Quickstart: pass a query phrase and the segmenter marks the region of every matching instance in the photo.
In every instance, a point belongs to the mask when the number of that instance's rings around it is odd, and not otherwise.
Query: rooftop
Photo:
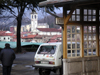
[[[92,4],[100,4],[100,0],[49,0],[41,2],[39,4],[40,7],[49,6],[56,5],[54,6],[61,7],[65,5],[69,7],[66,8],[70,8],[70,6],[74,4],[79,5],[85,5],[89,4],[87,5]]]
[[[23,36],[20,38],[24,39],[29,38],[33,38],[37,35],[28,35],[27,36]]]
[[[14,36],[14,34],[8,31],[0,31],[0,36]]]

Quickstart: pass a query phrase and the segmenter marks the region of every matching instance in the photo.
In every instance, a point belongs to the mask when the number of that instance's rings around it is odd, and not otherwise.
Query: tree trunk
[[[21,47],[21,35],[20,37],[21,29],[21,19],[22,21],[21,17],[18,16],[17,19],[17,53],[21,53],[22,52]]]

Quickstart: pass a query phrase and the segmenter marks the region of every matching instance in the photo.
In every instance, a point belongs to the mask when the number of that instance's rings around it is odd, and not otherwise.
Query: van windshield
[[[52,45],[53,46],[48,45],[50,46],[41,46],[38,52],[38,54],[54,54],[56,49],[56,46]]]

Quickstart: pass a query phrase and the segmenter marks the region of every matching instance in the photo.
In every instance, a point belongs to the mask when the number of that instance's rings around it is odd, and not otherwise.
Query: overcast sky
[[[45,12],[42,11],[44,10],[36,10],[36,11],[38,14],[38,19],[40,19],[44,17],[44,16],[51,15]],[[31,18],[31,14],[29,14],[33,11],[29,10],[26,10],[25,13],[25,17],[30,18]],[[63,11],[63,9],[61,8],[57,9],[55,9],[55,11],[58,15],[58,13],[62,13]]]
[[[45,12],[42,11],[44,10],[36,10],[36,11],[38,14],[38,19],[44,18],[46,16],[51,15]],[[31,15],[32,11],[30,10],[25,10],[25,12],[24,17],[27,18],[31,19]],[[8,23],[11,22],[16,18],[6,18],[8,19],[4,18],[3,17],[3,21],[0,21],[1,22],[7,23],[6,22]],[[58,13],[62,13],[63,12],[62,8],[57,9],[53,10],[58,14]],[[7,15],[8,16],[11,14],[7,11],[8,12],[3,12],[3,16]],[[17,13],[17,10],[14,11]],[[1,14],[1,16],[2,16],[2,15]]]

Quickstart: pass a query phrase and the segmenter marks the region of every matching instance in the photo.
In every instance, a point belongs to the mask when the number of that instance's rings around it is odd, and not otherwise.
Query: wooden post
[[[85,9],[81,8],[80,15],[82,24],[81,22],[82,26],[81,30],[82,28],[81,33],[82,39],[81,37],[82,41],[81,41],[82,43],[81,48],[82,46],[82,50],[81,55],[82,53],[81,57],[84,57],[84,27],[83,23],[84,17],[83,16],[84,12],[83,14],[84,11],[83,10]]]
[[[96,28],[96,35],[97,37],[96,36],[97,42],[97,56],[99,56],[99,25],[97,25]]]
[[[67,30],[67,26],[65,21],[66,17],[67,12],[66,14],[66,9],[67,8],[63,7],[63,14],[64,22],[63,35],[63,58],[66,59],[67,57],[67,43],[66,45],[67,41],[67,35],[66,34]]]
[[[97,42],[97,53],[96,51],[98,57],[99,55],[99,8],[97,8],[96,11],[96,19],[97,23],[96,28],[96,35],[97,37],[96,36]]]
[[[63,14],[64,22],[63,35],[63,58],[66,59],[67,59],[67,25],[71,16],[75,9],[74,7],[76,6],[74,6],[70,11],[71,12],[67,15],[66,11],[66,7],[63,7]]]

